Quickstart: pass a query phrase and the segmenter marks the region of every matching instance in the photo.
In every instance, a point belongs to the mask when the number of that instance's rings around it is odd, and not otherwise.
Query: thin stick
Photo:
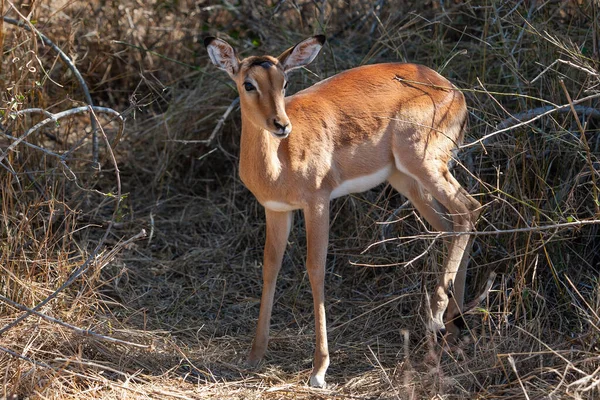
[[[26,311],[36,315],[50,322],[58,324],[67,328],[75,331],[80,334],[87,336],[93,336],[103,340],[126,345],[142,348],[147,348],[151,346],[149,346],[135,343],[103,335],[91,330],[87,329],[83,329],[60,320],[31,309],[4,296],[0,294],[0,300],[5,302],[18,309],[22,311]]]
[[[375,267],[379,268],[382,267],[399,266],[408,267],[421,258],[427,255],[431,249],[436,243],[438,238],[443,237],[444,232],[440,232],[435,236],[434,236],[432,241],[428,247],[420,254],[415,257],[409,261],[400,263],[394,263],[377,265],[358,263],[351,261],[350,260],[350,264],[354,266],[369,267]],[[376,245],[386,242],[390,240],[384,240],[386,241],[377,242],[368,246],[361,254],[363,254],[371,248]]]
[[[532,84],[555,65],[558,63],[562,63],[570,66],[576,69],[578,69],[590,75],[595,76],[600,76],[598,73],[590,69],[576,64],[570,61],[559,59],[557,59],[551,64],[547,67],[539,74],[533,79],[529,83]]]
[[[560,79],[559,82],[566,96],[578,127],[580,133],[580,137],[581,143],[583,143],[586,155],[586,160],[591,173],[592,183],[593,183],[592,188],[596,214],[600,213],[600,208],[598,204],[598,195],[596,177],[596,170],[592,164],[591,155],[591,151],[585,134],[585,130],[580,121],[578,117],[577,111],[574,106],[570,95],[567,89],[563,79]]]
[[[200,141],[197,141],[200,143],[211,144],[214,139],[218,133],[221,129],[226,119],[233,110],[240,102],[240,98],[238,97],[233,100],[222,116],[218,121],[216,125],[208,139]]]
[[[31,134],[46,125],[52,122],[56,123],[60,119],[64,117],[87,112],[91,109],[95,112],[110,114],[114,115],[119,123],[119,131],[113,143],[113,146],[115,143],[121,136],[124,129],[124,121],[120,113],[110,108],[95,106],[83,106],[63,111],[55,114],[44,111],[44,114],[50,114],[50,116],[32,127],[7,147],[3,154],[0,154],[0,162],[6,157],[9,151],[14,149],[17,145],[23,141]],[[23,110],[12,115],[17,115],[34,112],[39,112],[39,109],[29,109],[27,110]],[[70,153],[70,151],[62,155],[60,159],[64,160]],[[95,117],[93,126],[97,126]]]
[[[573,386],[579,386],[586,385],[591,382],[587,387],[576,389],[576,392],[585,392],[591,390],[600,385],[600,380],[597,376],[600,372],[600,366],[594,372],[567,385],[567,388],[571,388]]]
[[[12,322],[7,324],[0,329],[0,336],[25,319],[41,308],[54,298],[67,287],[71,285],[74,281],[87,271],[91,262],[96,259],[96,256],[111,230],[114,220],[114,215],[104,235],[92,253],[81,266],[74,270],[66,281],[58,288],[37,305],[35,307],[31,308]],[[146,234],[145,230],[143,230],[114,248],[119,249],[136,240],[145,236]]]
[[[60,159],[62,157],[61,155],[41,147],[33,144],[26,141],[21,141],[23,144],[29,147],[33,148],[46,154]],[[1,134],[10,139],[14,141],[19,141],[20,139],[5,132],[0,132]],[[0,156],[3,156],[2,161],[5,156],[6,158],[6,153],[2,153]]]
[[[405,236],[383,240],[369,245],[365,251],[379,244],[381,244],[396,240],[421,239],[437,239],[441,238],[465,235],[479,236],[492,235],[496,235],[512,233],[521,233],[542,231],[563,228],[570,228],[583,226],[600,224],[600,219],[596,219],[592,220],[588,220],[563,223],[529,227],[525,228],[519,228],[503,230],[485,231],[453,232],[449,231],[429,232],[413,236]]]
[[[0,351],[2,351],[14,357],[22,359],[33,364],[37,366],[40,366],[45,368],[54,369],[54,368],[47,364],[42,362],[36,361],[30,358],[17,353],[14,351],[10,349],[0,346]]]
[[[236,99],[234,99],[224,113],[218,120],[216,125],[208,139],[200,140],[181,140],[177,139],[173,140],[167,140],[170,142],[185,144],[211,144],[214,139],[221,129],[226,119],[233,110],[239,103],[240,99],[238,96]]]
[[[384,377],[386,382],[394,392],[395,398],[398,400],[400,400],[398,390],[394,385],[392,381],[387,373],[385,369],[379,360],[377,356],[371,348],[370,346],[367,346],[369,350],[376,362]]]
[[[565,104],[555,108],[551,108],[546,111],[541,113],[530,119],[502,129],[499,129],[472,142],[460,146],[461,149],[473,146],[485,141],[490,138],[500,133],[514,129],[521,126],[527,125],[534,121],[554,112],[564,109],[570,109],[571,104]],[[596,98],[600,97],[600,93],[597,93],[586,97],[572,102],[572,105],[576,105],[590,100]]]
[[[493,285],[496,276],[496,272],[491,272],[488,277],[486,284],[482,292],[474,299],[465,306],[461,314],[465,314],[473,309],[485,299]]]
[[[499,124],[497,125],[497,129],[502,129],[513,125],[526,118],[530,118],[539,115],[548,111],[552,111],[560,113],[568,113],[572,110],[569,104],[561,108],[554,108],[550,106],[540,107],[525,111],[514,115],[504,120]],[[573,108],[576,112],[592,118],[600,118],[600,110],[596,109],[596,108],[578,105],[574,105]]]
[[[513,357],[509,354],[507,358],[516,376],[520,386],[523,392],[526,399],[528,400],[530,399],[522,382],[516,368],[515,362]]]
[[[36,311],[53,299],[62,291],[73,283],[78,278],[87,271],[91,263],[96,257],[111,231],[118,213],[122,199],[120,175],[117,163],[107,138],[101,127],[99,127],[108,148],[114,165],[117,182],[117,191],[116,202],[111,219],[105,232],[96,247],[92,253],[81,266],[74,270],[66,281],[56,290],[33,308],[0,329],[0,336],[7,331],[31,315],[31,311]],[[146,235],[145,229],[125,242],[121,243],[120,248],[133,241]],[[89,106],[83,109],[89,111],[94,119],[96,118],[94,111],[97,107]],[[102,106],[98,109],[104,109]]]
[[[94,106],[87,84],[76,67],[67,55],[56,45],[48,38],[40,32],[32,25],[26,25],[24,21],[19,21],[11,18],[3,17],[3,21],[16,26],[35,33],[42,41],[53,49],[57,53],[59,57],[73,73],[78,81],[84,95],[86,101],[89,106]],[[98,127],[95,120],[91,120],[92,130],[92,154],[93,162],[97,165],[99,154],[97,131]]]

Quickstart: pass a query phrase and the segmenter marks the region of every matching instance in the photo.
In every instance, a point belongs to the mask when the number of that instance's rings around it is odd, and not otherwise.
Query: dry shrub
[[[81,143],[66,162],[72,173],[56,158],[21,144],[0,165],[2,204],[0,295],[31,308],[57,289],[85,260],[91,260],[87,272],[41,309],[43,313],[97,333],[148,346],[140,348],[91,336],[32,316],[0,336],[0,346],[17,354],[0,354],[5,394],[46,398],[112,397],[207,398],[499,398],[598,398],[600,281],[598,226],[599,85],[598,6],[584,0],[560,2],[438,2],[362,1],[232,2],[151,1],[35,2],[33,10],[20,6],[38,28],[72,57],[89,85],[95,104],[119,109],[128,118],[126,132],[115,150],[118,170],[112,165],[109,148],[101,146],[101,170],[92,164],[89,118],[83,114],[31,135],[27,141],[60,154]],[[330,344],[332,352],[328,391],[304,386],[310,371],[313,340],[312,301],[304,268],[305,244],[302,219],[298,213],[277,289],[270,350],[259,371],[246,370],[242,362],[252,337],[260,296],[264,220],[262,209],[236,178],[240,123],[236,108],[210,143],[204,142],[236,95],[226,76],[210,65],[200,41],[204,34],[218,34],[231,42],[243,56],[261,53],[277,54],[304,37],[324,31],[329,43],[309,70],[293,75],[292,92],[358,64],[391,61],[418,62],[435,68],[465,91],[470,109],[470,130],[453,172],[485,206],[469,274],[469,293],[477,292],[491,270],[501,273],[485,302],[465,317],[469,329],[460,347],[443,353],[424,330],[422,306],[425,288],[431,289],[444,251],[437,243],[424,256],[408,264],[432,245],[422,222],[388,186],[334,201],[326,286]],[[67,67],[31,33],[4,25],[1,71],[2,131],[18,137],[43,118],[40,114],[11,119],[10,112],[36,107],[56,112],[83,104],[80,87]],[[533,118],[545,110],[589,96],[589,100],[556,112],[500,134],[497,128]],[[3,326],[21,314],[10,305],[0,303]],[[117,134],[114,122],[100,116],[109,140]],[[145,239],[120,245],[144,228]],[[0,133],[0,149],[4,152],[12,141]],[[123,195],[117,209],[117,177],[121,181]],[[96,246],[111,228],[98,253]],[[16,18],[6,2],[3,11]]]

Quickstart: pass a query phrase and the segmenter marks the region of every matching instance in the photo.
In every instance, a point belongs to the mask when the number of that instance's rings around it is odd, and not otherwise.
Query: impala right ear
[[[213,64],[220,69],[226,71],[230,76],[232,80],[239,70],[239,61],[235,53],[235,50],[226,42],[220,39],[213,37],[208,37],[204,39],[204,44],[207,48],[208,54]]]
[[[303,41],[283,52],[278,58],[279,61],[282,65],[285,72],[287,72],[294,69],[303,67],[311,63],[319,53],[326,40],[325,35],[316,35]]]

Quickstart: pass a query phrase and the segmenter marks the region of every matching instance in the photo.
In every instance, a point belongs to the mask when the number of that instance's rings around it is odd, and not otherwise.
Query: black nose
[[[276,120],[273,121],[275,127],[279,130],[283,132],[288,125],[289,124],[282,125]]]

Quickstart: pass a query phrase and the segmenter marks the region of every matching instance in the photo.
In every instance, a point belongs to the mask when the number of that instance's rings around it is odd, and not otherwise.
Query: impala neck
[[[251,122],[242,118],[242,129],[240,149],[240,172],[242,178],[251,176],[269,181],[276,181],[281,174],[282,168],[282,140],[274,137],[270,132],[258,128]]]

